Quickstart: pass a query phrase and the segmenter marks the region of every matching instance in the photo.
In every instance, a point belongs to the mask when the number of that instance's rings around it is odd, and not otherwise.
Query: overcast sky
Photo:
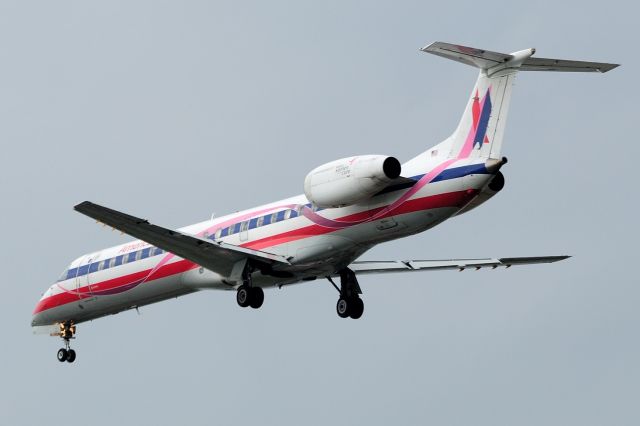
[[[5,274],[0,312],[4,339],[0,357],[0,423],[10,425],[58,424],[73,425],[151,424],[380,425],[634,425],[639,423],[640,345],[638,341],[640,290],[636,273],[638,232],[637,211],[638,40],[637,11],[626,2],[322,2],[146,2],[0,1],[0,188],[3,234],[0,256]],[[327,161],[357,154],[389,154],[404,161],[444,139],[456,125],[476,77],[475,69],[417,51],[436,39],[505,52],[536,46],[538,56],[623,63],[622,67],[602,76],[523,72],[516,82],[504,147],[506,188],[485,206],[423,234],[374,248],[364,259],[402,259],[570,254],[574,258],[558,264],[487,271],[444,272],[362,277],[366,313],[360,321],[338,319],[335,310],[337,294],[325,280],[267,292],[263,308],[257,311],[237,308],[233,292],[204,292],[80,325],[73,346],[78,352],[77,363],[60,365],[55,358],[60,339],[30,334],[31,313],[40,295],[76,256],[129,240],[72,211],[73,204],[88,199],[173,228],[300,193],[306,172]]]

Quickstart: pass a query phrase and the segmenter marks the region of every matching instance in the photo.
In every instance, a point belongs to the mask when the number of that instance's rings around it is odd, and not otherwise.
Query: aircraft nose
[[[32,314],[32,318],[31,325],[32,327],[37,326],[47,325],[46,310],[49,306],[48,300],[45,294],[38,302],[35,307]]]
[[[40,326],[44,325],[42,313],[34,313],[32,316],[31,327]]]

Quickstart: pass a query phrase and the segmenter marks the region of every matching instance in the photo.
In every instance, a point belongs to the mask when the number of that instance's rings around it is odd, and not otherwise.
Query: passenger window
[[[89,268],[89,273],[92,273],[97,272],[99,265],[102,262],[94,262],[96,263],[92,263]]]
[[[123,257],[124,256],[120,255],[115,258],[114,266],[118,266],[122,264],[123,262]]]
[[[228,228],[225,228],[221,230],[221,237],[224,237],[228,235]]]
[[[275,219],[279,222],[284,220],[285,216],[285,211],[281,211],[277,213],[277,219]]]
[[[257,227],[257,220],[259,219],[254,218],[249,221],[249,229],[253,229]]]
[[[141,251],[141,258],[143,259],[149,257],[149,254],[151,250],[151,248],[146,248]]]
[[[136,259],[137,252],[132,252],[128,254],[128,262],[134,262]]]

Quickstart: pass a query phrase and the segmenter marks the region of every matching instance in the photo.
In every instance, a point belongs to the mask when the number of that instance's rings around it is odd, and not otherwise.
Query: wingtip
[[[430,50],[430,48],[440,42],[433,42],[427,45],[426,45],[419,49],[419,51],[426,52],[428,53]]]
[[[88,206],[93,204],[89,201],[84,201],[82,202],[77,204],[72,208],[77,211],[78,211],[83,207]]]
[[[622,65],[620,64],[605,64],[607,65],[603,67],[599,70],[600,72],[601,73],[605,73],[614,69]]]

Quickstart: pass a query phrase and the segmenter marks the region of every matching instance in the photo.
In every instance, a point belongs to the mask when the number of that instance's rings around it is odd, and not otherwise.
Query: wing
[[[419,260],[397,261],[356,261],[348,266],[358,275],[363,274],[398,272],[410,272],[430,270],[457,270],[462,271],[469,268],[478,269],[490,267],[494,269],[500,266],[507,267],[530,264],[551,263],[563,260],[571,256],[543,256],[539,257],[490,258],[482,259],[460,259],[438,260]]]
[[[141,240],[219,273],[224,276],[230,276],[236,263],[249,259],[253,260],[257,265],[268,269],[273,264],[290,264],[284,257],[270,253],[245,248],[217,241],[212,241],[193,235],[151,224],[146,220],[86,201],[75,206],[74,210]]]

